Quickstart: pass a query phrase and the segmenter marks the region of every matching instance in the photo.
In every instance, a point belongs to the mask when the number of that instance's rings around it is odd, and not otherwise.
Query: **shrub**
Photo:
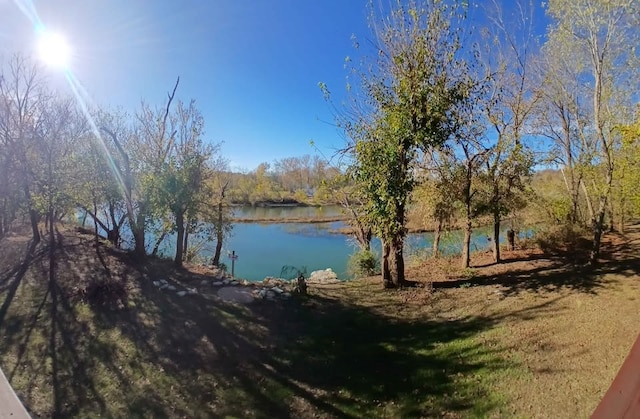
[[[348,270],[350,275],[356,278],[374,275],[379,272],[379,262],[375,254],[369,250],[360,250],[350,256],[348,264]]]
[[[591,241],[589,238],[589,231],[582,227],[570,224],[563,224],[565,225],[553,226],[537,234],[535,239],[537,244],[542,251],[549,254],[568,254],[577,262],[586,257],[591,247]]]
[[[92,306],[112,308],[117,308],[121,303],[124,308],[127,305],[128,291],[124,283],[114,280],[98,280],[90,283],[81,293],[85,301]]]
[[[467,279],[472,279],[475,277],[476,277],[477,272],[474,268],[468,267],[467,267],[462,270],[462,276]]]

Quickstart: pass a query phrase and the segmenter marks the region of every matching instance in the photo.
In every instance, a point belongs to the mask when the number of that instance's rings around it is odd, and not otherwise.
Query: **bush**
[[[553,226],[538,233],[535,238],[537,244],[542,251],[548,254],[569,254],[576,262],[587,257],[591,247],[590,232],[586,229],[582,227],[570,224],[563,224],[565,225]]]
[[[350,275],[356,278],[374,275],[379,273],[379,262],[375,254],[369,250],[360,250],[350,256],[348,264],[348,270]]]
[[[126,307],[127,303],[128,291],[124,283],[113,280],[101,280],[91,282],[81,293],[85,301],[92,306],[116,308],[122,303],[122,307]]]

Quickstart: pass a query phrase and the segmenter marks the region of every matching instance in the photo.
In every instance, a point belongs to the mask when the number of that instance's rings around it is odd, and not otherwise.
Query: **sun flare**
[[[46,64],[52,67],[59,68],[65,68],[68,66],[71,54],[71,49],[66,39],[59,33],[45,31],[39,36],[38,45],[38,54],[41,60]]]

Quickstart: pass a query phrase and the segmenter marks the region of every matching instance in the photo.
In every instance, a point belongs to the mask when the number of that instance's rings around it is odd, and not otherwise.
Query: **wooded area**
[[[351,99],[350,107],[335,107],[336,119],[350,140],[343,152],[353,160],[348,172],[361,193],[363,219],[383,241],[382,277],[385,287],[398,287],[404,283],[403,241],[406,235],[406,215],[411,205],[424,207],[439,231],[454,218],[461,219],[465,233],[462,264],[469,267],[469,238],[475,218],[488,215],[493,225],[493,262],[500,262],[500,234],[502,220],[528,205],[539,208],[551,216],[547,221],[592,229],[591,263],[597,262],[603,228],[617,224],[621,229],[627,216],[638,214],[638,196],[631,185],[637,185],[638,161],[638,73],[639,9],[636,1],[576,2],[557,0],[548,3],[547,12],[553,21],[542,44],[533,32],[533,3],[517,2],[515,16],[506,16],[499,2],[489,2],[484,10],[488,24],[480,29],[469,25],[468,3],[430,1],[398,3],[386,14],[372,7],[370,21],[373,42],[362,51],[357,41],[355,47],[361,60],[352,60],[348,83]],[[542,191],[533,191],[531,180],[534,170],[549,166],[560,171],[564,184],[551,193],[545,184]],[[325,96],[331,102],[328,86],[320,84]]]
[[[35,241],[41,240],[40,221],[49,227],[66,216],[85,214],[114,246],[120,246],[124,227],[133,234],[135,255],[157,254],[161,241],[171,232],[176,232],[176,265],[194,254],[188,239],[198,233],[218,242],[215,261],[219,261],[222,241],[231,232],[231,204],[342,204],[359,242],[366,251],[373,234],[383,240],[382,271],[385,287],[400,286],[404,283],[403,244],[410,216],[435,230],[434,255],[441,232],[457,226],[466,231],[461,265],[468,266],[471,229],[481,220],[493,223],[493,261],[500,262],[500,238],[502,222],[526,211],[548,215],[543,221],[591,229],[592,239],[591,262],[597,261],[603,228],[623,229],[625,220],[638,214],[639,115],[637,106],[638,76],[638,2],[612,1],[601,3],[550,1],[546,10],[553,21],[542,44],[533,33],[533,4],[520,1],[516,18],[506,16],[497,1],[485,5],[486,27],[469,26],[467,3],[430,1],[399,4],[387,13],[371,10],[370,23],[373,42],[364,47],[355,42],[355,59],[347,60],[350,103],[345,107],[333,105],[327,85],[319,85],[335,111],[337,124],[348,136],[341,160],[308,155],[263,163],[250,172],[232,174],[218,144],[206,138],[203,118],[195,102],[178,100],[179,78],[162,105],[143,103],[135,113],[91,107],[51,90],[36,62],[20,55],[2,63],[0,94],[0,236],[15,222],[28,221]],[[153,230],[157,243],[145,243],[145,232]],[[549,181],[533,182],[534,174]]]

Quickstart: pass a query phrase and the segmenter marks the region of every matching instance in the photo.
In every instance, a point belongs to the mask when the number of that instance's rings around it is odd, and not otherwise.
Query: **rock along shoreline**
[[[214,293],[220,298],[226,301],[247,304],[257,300],[274,301],[290,299],[296,291],[297,279],[290,280],[269,276],[260,281],[252,281],[234,278],[227,273],[214,266],[209,266],[213,271],[212,279],[205,279],[200,282],[200,292],[208,294]],[[179,297],[199,294],[198,288],[188,287],[178,284],[173,284],[165,279],[152,280],[153,285],[160,291],[174,293]],[[308,285],[321,285],[341,282],[331,268],[314,271],[305,280]]]

